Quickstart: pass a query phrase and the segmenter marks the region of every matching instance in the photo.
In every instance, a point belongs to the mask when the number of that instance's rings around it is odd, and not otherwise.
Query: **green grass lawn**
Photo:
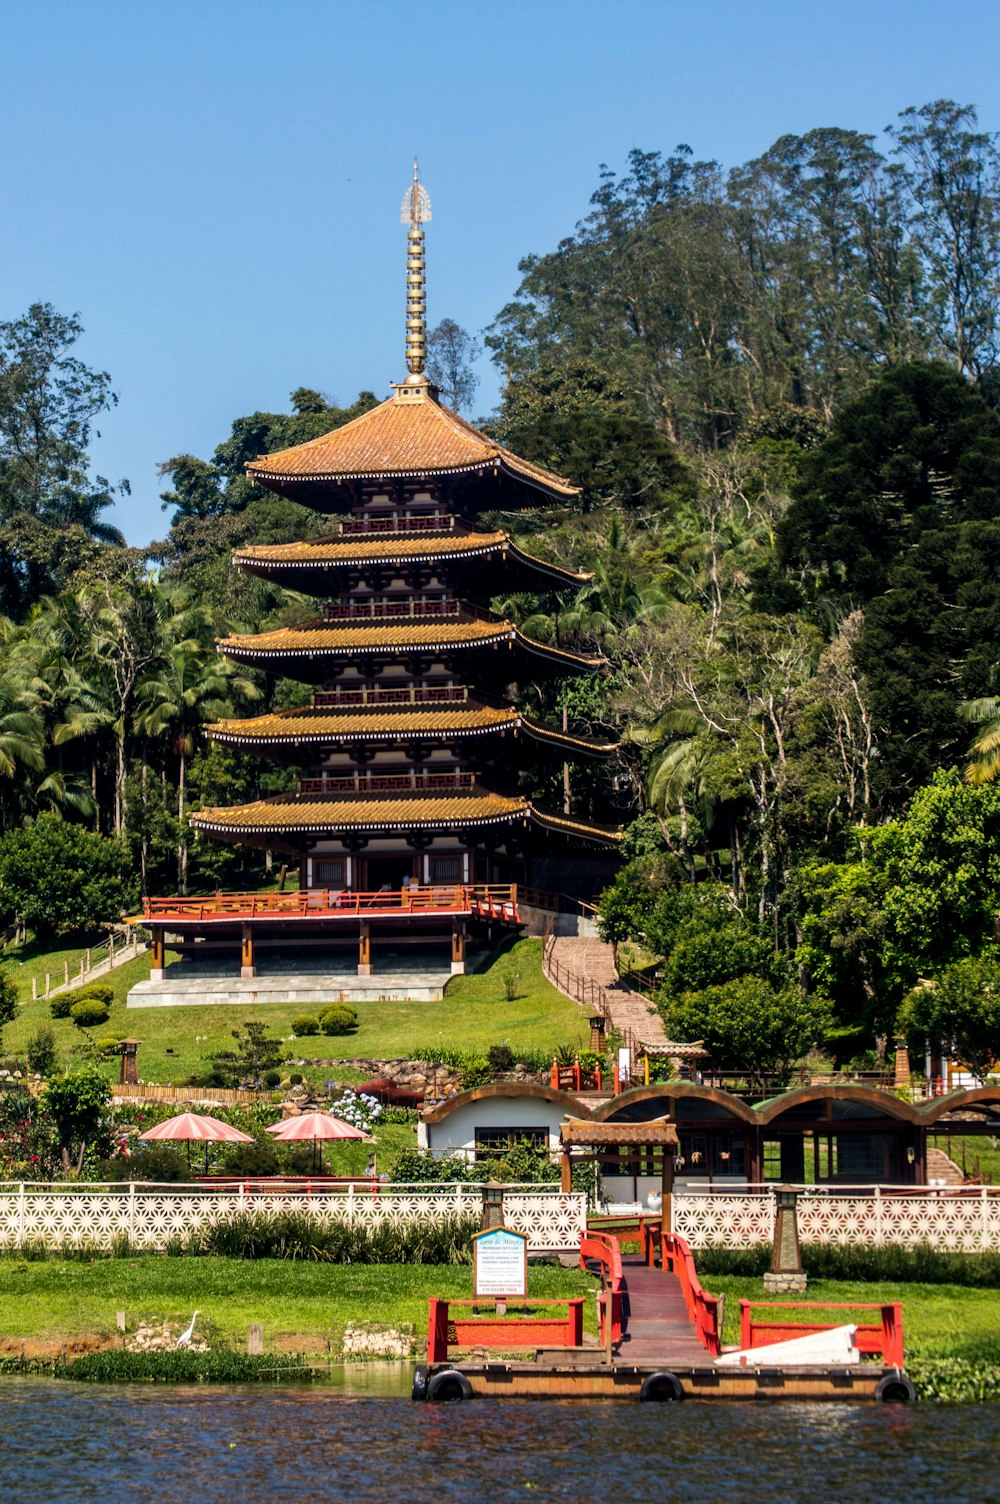
[[[471,1266],[344,1265],[268,1260],[145,1256],[89,1262],[22,1262],[13,1257],[0,1257],[0,1343],[25,1341],[55,1343],[90,1337],[114,1338],[117,1310],[125,1310],[129,1329],[144,1321],[185,1326],[195,1308],[200,1310],[199,1325],[208,1339],[244,1346],[249,1323],[261,1322],[268,1349],[305,1350],[331,1346],[336,1353],[346,1323],[414,1324],[419,1341],[426,1329],[428,1296],[472,1298]],[[577,1270],[532,1264],[529,1274],[529,1294],[537,1298],[564,1299],[584,1295],[588,1330],[595,1330],[594,1278]]]
[[[140,1040],[139,1073],[143,1081],[183,1083],[191,1073],[203,1070],[206,1055],[232,1046],[231,1031],[247,1018],[261,1019],[287,1041],[288,1051],[314,1058],[406,1057],[443,1050],[482,1051],[491,1044],[505,1042],[515,1051],[554,1051],[559,1045],[584,1046],[589,1038],[586,1011],[551,987],[541,971],[541,940],[520,939],[483,971],[453,979],[440,1002],[375,1002],[358,1004],[359,1026],[354,1034],[334,1037],[316,1036],[295,1043],[291,1035],[291,1020],[306,1010],[300,1005],[264,1004],[250,1008],[243,1005],[200,1007],[125,1009],[127,991],[150,973],[148,954],[111,972],[105,979],[115,990],[109,1023],[93,1032],[131,1034]],[[23,1051],[29,1036],[44,1024],[53,1027],[58,1049],[67,1057],[80,1043],[80,1033],[70,1021],[52,1019],[47,1001],[31,1002],[31,975],[57,968],[51,963],[56,955],[61,971],[63,952],[50,952],[45,959],[34,953],[20,962],[8,951],[12,972],[20,987],[22,1006],[18,1019],[3,1031],[6,1052]],[[506,999],[501,969],[518,974],[518,997]]]
[[[989,1357],[991,1361],[1000,1362],[1000,1303],[996,1291],[943,1284],[900,1283],[896,1284],[814,1280],[800,1299],[811,1303],[826,1301],[837,1304],[855,1301],[866,1304],[902,1301],[905,1351],[932,1357]],[[728,1345],[739,1343],[739,1299],[744,1298],[757,1302],[773,1299],[764,1293],[762,1279],[705,1274],[703,1283],[709,1294],[726,1296],[724,1340]],[[831,1312],[822,1320],[878,1324],[878,1312]],[[789,1319],[800,1319],[805,1313],[788,1312]]]

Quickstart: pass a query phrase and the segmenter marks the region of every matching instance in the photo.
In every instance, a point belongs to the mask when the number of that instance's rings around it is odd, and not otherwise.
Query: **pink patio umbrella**
[[[318,1142],[350,1139],[363,1140],[368,1137],[365,1133],[347,1122],[330,1114],[314,1111],[289,1118],[265,1130],[279,1142],[299,1142],[312,1140],[314,1148],[313,1166],[315,1170]]]
[[[190,1164],[190,1142],[204,1141],[206,1145],[206,1174],[208,1166],[208,1142],[253,1143],[252,1137],[228,1124],[210,1116],[184,1112],[157,1125],[138,1136],[143,1141],[186,1141],[188,1145],[188,1160]]]

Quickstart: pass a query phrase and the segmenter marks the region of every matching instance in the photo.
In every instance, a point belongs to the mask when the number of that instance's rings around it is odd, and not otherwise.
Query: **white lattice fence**
[[[348,1221],[374,1226],[429,1221],[457,1215],[478,1215],[482,1206],[481,1186],[458,1184],[430,1189],[410,1186],[368,1185],[289,1190],[234,1187],[225,1189],[124,1183],[113,1186],[89,1186],[71,1190],[47,1185],[9,1185],[0,1187],[0,1247],[13,1247],[36,1241],[50,1247],[85,1245],[108,1249],[116,1238],[127,1237],[135,1247],[157,1252],[170,1241],[247,1211],[266,1216],[296,1210],[321,1222]],[[527,1234],[529,1252],[577,1251],[585,1214],[585,1196],[537,1189],[517,1188],[504,1194],[504,1216],[508,1224]]]
[[[800,1240],[803,1244],[824,1242],[845,1245],[926,1245],[956,1251],[1000,1250],[1000,1189],[987,1187],[959,1192],[934,1189],[918,1193],[906,1190],[834,1191],[806,1189],[800,1192],[797,1209]],[[695,1250],[712,1244],[735,1248],[772,1240],[774,1223],[774,1192],[750,1189],[745,1192],[692,1192],[675,1194],[673,1201],[673,1227]]]
[[[713,1245],[736,1248],[772,1240],[774,1221],[774,1196],[766,1191],[761,1193],[723,1192],[675,1194],[673,1198],[673,1230],[685,1239],[693,1249]]]
[[[540,1195],[536,1192],[511,1191],[503,1194],[503,1215],[506,1226],[527,1235],[529,1252],[579,1252],[581,1232],[586,1228],[586,1197],[584,1193],[562,1192]]]

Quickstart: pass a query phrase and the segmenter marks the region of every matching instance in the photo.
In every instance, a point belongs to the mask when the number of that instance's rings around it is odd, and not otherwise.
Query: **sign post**
[[[473,1295],[476,1302],[482,1299],[496,1301],[496,1315],[505,1315],[507,1299],[526,1300],[528,1291],[527,1270],[527,1235],[500,1225],[473,1234]]]

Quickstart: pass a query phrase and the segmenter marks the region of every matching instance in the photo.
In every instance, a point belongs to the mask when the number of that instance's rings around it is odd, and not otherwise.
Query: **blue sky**
[[[602,161],[621,168],[631,147],[669,149],[681,142],[728,165],[757,155],[780,134],[834,124],[878,133],[902,108],[942,96],[977,103],[984,127],[1000,127],[994,92],[1000,64],[997,0],[695,0],[492,0],[395,0],[130,0],[5,0],[0,68],[0,131],[6,147],[0,181],[0,319],[14,318],[36,299],[81,314],[87,331],[78,353],[112,375],[121,405],[102,419],[93,455],[102,473],[133,483],[115,518],[134,545],[164,534],[156,464],[179,451],[209,456],[236,416],[259,408],[282,410],[293,387],[311,385],[346,404],[364,386],[383,394],[403,374],[404,236],[398,213],[415,151],[435,210],[428,237],[430,321],[449,315],[474,331],[485,326],[517,287],[519,257],[552,248],[585,212]],[[496,397],[495,377],[484,366],[480,411]]]

